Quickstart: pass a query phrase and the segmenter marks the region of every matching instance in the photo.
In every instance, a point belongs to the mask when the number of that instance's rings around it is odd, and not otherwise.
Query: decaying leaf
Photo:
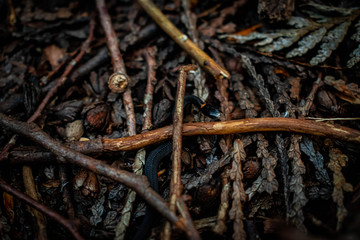
[[[48,46],[44,49],[44,55],[45,57],[49,62],[53,69],[54,68],[60,63],[61,59],[62,60],[66,57],[64,49],[62,49],[53,44]]]
[[[335,88],[337,90],[336,95],[343,100],[344,100],[353,104],[360,104],[360,90],[357,84],[354,83],[346,84],[344,80],[338,79],[340,80],[334,80],[336,79],[332,76],[326,76],[324,79],[324,83]]]
[[[291,221],[297,228],[303,232],[307,231],[303,223],[304,221],[303,208],[306,204],[308,200],[305,194],[305,188],[303,183],[303,179],[302,175],[305,174],[306,170],[305,166],[301,158],[301,155],[299,143],[301,136],[297,135],[291,136],[291,142],[290,147],[288,151],[289,158],[291,161],[291,170],[292,176],[291,176],[289,185],[290,187],[290,193],[292,193],[292,203],[290,204],[290,208],[288,214]]]

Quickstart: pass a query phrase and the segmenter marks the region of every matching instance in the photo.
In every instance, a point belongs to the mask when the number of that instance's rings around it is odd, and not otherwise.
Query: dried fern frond
[[[314,48],[322,39],[324,35],[325,35],[327,31],[326,28],[322,27],[310,33],[299,41],[298,44],[299,45],[298,47],[293,49],[289,52],[287,53],[286,57],[289,58],[295,57],[297,56],[301,56],[305,54],[310,50]]]
[[[313,2],[309,2],[303,5],[313,7],[320,11],[329,15],[336,13],[343,16],[347,16],[351,15],[360,8],[353,7],[355,8],[346,8],[331,6],[324,5]]]
[[[258,41],[253,44],[261,51],[269,53],[286,49],[292,47],[287,53],[285,57],[290,58],[302,56],[306,54],[320,44],[317,54],[311,58],[310,65],[319,65],[329,58],[333,51],[337,49],[339,45],[344,39],[353,22],[360,14],[360,8],[348,8],[332,7],[310,2],[302,6],[308,6],[313,8],[313,10],[303,10],[310,18],[308,19],[301,17],[292,16],[287,23],[290,29],[280,29],[265,33],[257,32],[253,32],[246,36],[231,34],[219,36],[222,38],[226,37],[232,39],[241,44],[251,41]],[[360,45],[350,54],[350,58],[347,63],[347,67],[352,67],[360,61]],[[355,25],[356,33],[350,38],[360,43],[360,21]],[[336,17],[333,16],[335,12]]]
[[[290,191],[292,194],[292,201],[289,212],[289,218],[300,231],[306,232],[306,229],[303,223],[304,221],[303,208],[306,204],[308,200],[305,194],[305,188],[302,175],[305,174],[306,170],[305,166],[301,158],[300,146],[299,143],[302,136],[296,135],[291,137],[291,142],[290,147],[288,151],[289,158],[291,161],[291,168],[292,175],[290,179]]]
[[[357,48],[350,54],[350,58],[347,63],[347,67],[350,68],[352,67],[359,62],[360,62],[360,20],[356,23],[355,28],[356,26],[356,33],[352,35],[351,39],[359,43]]]
[[[262,164],[263,168],[262,168],[260,176],[254,181],[251,187],[246,190],[246,194],[248,194],[250,200],[255,194],[257,192],[259,193],[266,192],[270,194],[278,190],[278,180],[277,182],[275,171],[274,171],[277,164],[277,157],[270,153],[268,150],[269,143],[262,134],[258,133],[257,135],[257,149],[256,153],[258,158],[262,159]]]
[[[350,21],[346,21],[337,26],[332,30],[328,32],[322,40],[322,43],[319,50],[317,55],[310,60],[310,64],[313,65],[317,65],[320,63],[324,62],[338,46],[343,40],[351,24],[351,22]]]

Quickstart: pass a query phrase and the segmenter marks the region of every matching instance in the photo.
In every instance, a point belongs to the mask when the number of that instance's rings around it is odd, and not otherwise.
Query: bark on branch
[[[183,125],[183,136],[208,135],[220,135],[240,133],[259,132],[294,132],[337,139],[351,142],[360,143],[360,131],[338,125],[326,123],[322,123],[311,120],[306,120],[283,118],[249,118],[247,119],[217,122],[210,122],[188,123]],[[173,132],[172,130],[172,126],[167,126],[155,130],[129,137],[114,139],[102,139],[102,147],[104,151],[122,151],[133,150],[163,141],[171,138]],[[73,147],[81,148],[80,143],[78,145]],[[86,152],[86,147],[82,149]]]

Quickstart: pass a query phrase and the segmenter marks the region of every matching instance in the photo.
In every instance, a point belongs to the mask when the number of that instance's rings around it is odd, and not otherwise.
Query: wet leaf
[[[53,44],[46,47],[45,47],[44,51],[44,55],[47,61],[49,61],[49,62],[53,69],[63,60],[66,56],[64,49],[60,48],[57,46]]]

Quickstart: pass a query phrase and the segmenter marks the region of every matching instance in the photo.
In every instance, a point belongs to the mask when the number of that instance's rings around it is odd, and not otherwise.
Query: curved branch
[[[351,142],[360,143],[360,131],[338,125],[326,123],[322,123],[310,120],[306,120],[283,118],[251,118],[246,119],[217,122],[210,122],[188,123],[183,125],[183,136],[206,135],[222,135],[239,133],[258,132],[280,132],[294,132],[337,139]],[[133,136],[115,139],[102,139],[102,147],[104,151],[122,151],[133,150],[163,141],[171,138],[172,134],[172,126],[167,126],[162,128]],[[81,143],[80,143],[73,147],[81,151]]]

